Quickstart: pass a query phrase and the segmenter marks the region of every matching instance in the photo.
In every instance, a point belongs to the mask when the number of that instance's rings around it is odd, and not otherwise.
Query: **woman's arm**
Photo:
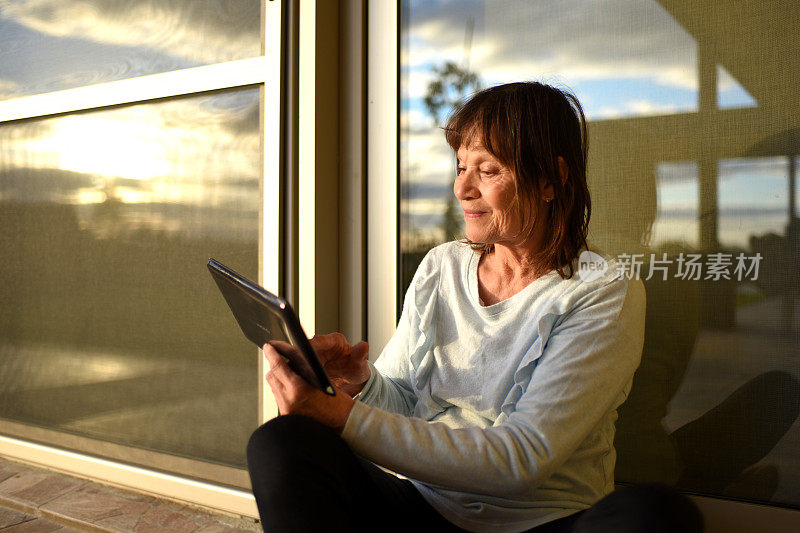
[[[407,416],[414,415],[417,398],[412,383],[414,371],[411,361],[411,347],[417,344],[421,330],[428,327],[420,321],[420,313],[424,307],[430,316],[434,316],[430,307],[434,305],[441,266],[440,254],[441,246],[429,251],[420,263],[405,295],[402,313],[395,332],[374,365],[370,364],[371,375],[358,399],[365,404],[387,411]]]
[[[644,292],[640,282],[626,282],[619,280],[598,289],[561,321],[550,334],[527,388],[506,420],[494,427],[453,429],[441,423],[431,423],[356,404],[351,411],[342,435],[355,452],[374,462],[413,479],[454,490],[524,500],[563,463],[568,459],[597,426],[624,398],[641,355],[644,318]]]
[[[357,399],[366,404],[389,412],[407,416],[412,416],[417,399],[412,389],[410,381],[410,365],[408,361],[408,353],[409,329],[406,305],[396,331],[382,352],[379,365],[380,369],[371,363],[368,363],[370,368],[370,377]]]
[[[340,431],[353,404],[351,396],[359,400],[356,404],[367,404],[392,413],[408,416],[413,414],[417,399],[411,384],[412,367],[409,358],[409,347],[412,315],[416,312],[418,299],[430,301],[433,296],[439,266],[434,258],[436,248],[428,253],[420,264],[405,297],[403,311],[396,331],[384,349],[375,366],[367,361],[367,343],[359,343],[351,347],[343,335],[336,333],[313,338],[311,342],[326,367],[330,371],[333,385],[338,392],[346,393],[350,402],[340,401],[339,394],[332,398],[313,388],[284,366],[282,360],[268,345],[264,347],[265,357],[271,368],[266,377],[272,390],[281,414],[300,414],[312,417]],[[362,386],[361,376],[366,380]]]

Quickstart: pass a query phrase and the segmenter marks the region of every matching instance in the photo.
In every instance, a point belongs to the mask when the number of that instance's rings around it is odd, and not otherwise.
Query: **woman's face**
[[[467,238],[475,242],[512,245],[517,243],[522,226],[522,218],[518,207],[515,202],[516,192],[514,172],[501,163],[478,142],[473,141],[462,145],[457,152],[457,175],[454,185],[454,194],[459,201],[464,212]]]

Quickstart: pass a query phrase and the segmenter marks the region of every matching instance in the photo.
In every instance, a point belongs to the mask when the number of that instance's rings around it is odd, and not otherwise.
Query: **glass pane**
[[[508,82],[539,79],[574,91],[584,106],[589,123],[589,177],[593,208],[589,239],[611,254],[636,258],[648,292],[647,328],[643,360],[627,403],[621,408],[616,445],[618,451],[617,478],[621,481],[663,481],[694,492],[793,506],[800,506],[800,381],[800,279],[796,274],[800,245],[797,178],[800,150],[799,87],[786,69],[800,53],[793,31],[800,21],[794,2],[751,3],[746,10],[710,10],[692,2],[613,0],[599,2],[474,0],[467,2],[405,0],[402,5],[401,48],[401,258],[404,291],[426,249],[445,240],[462,236],[462,215],[451,196],[455,162],[440,127],[451,109],[477,88]]]
[[[7,420],[190,457],[243,467],[246,440],[257,424],[257,350],[244,339],[207,270],[206,261],[213,256],[255,279],[258,273],[259,188],[259,89],[252,88],[0,126],[0,317],[0,417]]]
[[[41,93],[256,56],[261,54],[260,23],[260,3],[256,0],[124,0],[17,0],[0,2],[0,99]]]
[[[783,233],[789,222],[789,212],[787,206],[789,189],[788,162],[786,157],[756,157],[752,158],[722,159],[718,164],[719,241],[722,247],[729,248],[747,248],[752,238],[762,235]]]
[[[657,203],[658,208],[652,231],[651,242],[654,246],[667,247],[671,245],[679,247],[696,249],[698,245],[699,228],[698,224],[699,216],[698,206],[699,194],[697,175],[698,171],[696,162],[659,162],[656,168],[656,181]]]

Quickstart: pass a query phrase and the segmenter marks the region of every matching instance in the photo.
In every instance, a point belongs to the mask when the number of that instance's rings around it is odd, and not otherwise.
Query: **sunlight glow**
[[[71,199],[71,203],[82,205],[103,203],[107,199],[107,195],[102,191],[91,188],[82,188],[77,191]]]
[[[140,180],[146,180],[167,174],[170,170],[170,166],[162,147],[158,142],[160,135],[155,126],[151,126],[145,122],[123,121],[102,117],[75,116],[66,117],[57,123],[51,134],[51,142],[59,148],[60,168],[74,171],[111,177],[121,177]]]

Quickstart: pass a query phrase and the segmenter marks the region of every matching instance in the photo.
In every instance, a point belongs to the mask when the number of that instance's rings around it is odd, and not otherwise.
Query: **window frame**
[[[370,358],[374,360],[396,330],[400,285],[398,264],[399,254],[399,122],[400,107],[399,76],[400,61],[399,52],[400,2],[396,0],[371,3],[368,15],[368,50],[367,69],[368,75],[367,144],[367,293],[368,339],[371,345]]]

